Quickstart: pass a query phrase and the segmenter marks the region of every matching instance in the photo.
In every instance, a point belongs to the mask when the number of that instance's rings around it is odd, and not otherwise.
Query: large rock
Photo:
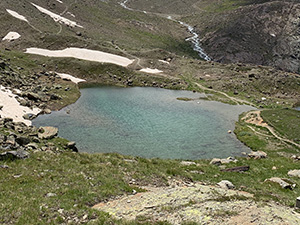
[[[28,120],[32,120],[37,117],[35,114],[31,113],[26,113],[28,114],[24,114],[23,117],[24,119]]]
[[[29,100],[33,100],[36,101],[40,99],[40,97],[37,93],[29,92],[30,93],[26,93],[26,97],[27,96]]]
[[[40,127],[39,131],[38,136],[40,139],[50,139],[56,136],[57,136],[58,132],[58,128],[54,127],[47,126],[45,127]]]
[[[14,140],[20,145],[23,146],[29,144],[31,142],[30,138],[22,136],[18,137]]]
[[[239,161],[237,160],[233,157],[229,157],[225,159],[213,158],[210,163],[210,164],[215,165],[227,164],[231,162],[235,162]]]
[[[276,177],[271,177],[273,178],[267,179],[266,178],[265,182],[271,182],[279,184],[282,188],[287,189],[292,189],[293,186],[289,183],[280,178]]]
[[[227,180],[223,180],[220,182],[216,184],[222,188],[227,189],[233,189],[236,187],[229,181]]]
[[[181,161],[180,164],[185,166],[196,165],[196,163],[195,162],[187,161]]]
[[[266,153],[262,151],[253,151],[247,155],[251,158],[257,159],[266,158],[267,157],[267,153]]]
[[[78,150],[76,146],[76,143],[74,142],[68,142],[67,144],[67,148],[73,150],[74,152],[78,152]]]
[[[291,176],[300,178],[300,170],[292,170],[288,172],[288,175]]]
[[[4,160],[11,159],[13,160],[18,159],[25,159],[29,157],[29,153],[23,150],[19,150],[17,151],[11,151],[5,152],[0,154],[0,160]]]
[[[300,208],[300,198],[299,196],[296,200],[296,207],[299,208]]]
[[[215,165],[221,165],[221,159],[217,158],[213,158],[210,162],[210,164]]]

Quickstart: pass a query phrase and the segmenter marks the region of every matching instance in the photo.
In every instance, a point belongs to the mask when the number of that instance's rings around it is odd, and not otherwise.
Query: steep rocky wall
[[[234,62],[241,62],[274,66],[283,70],[295,72],[299,72],[300,68],[300,54],[299,49],[300,45],[299,41],[300,35],[300,3],[284,2],[275,1],[261,4],[257,4],[238,8],[230,13],[227,20],[221,24],[211,24],[210,29],[214,32],[208,32],[203,39],[205,49],[214,60],[225,63]],[[219,16],[224,16],[220,14]]]

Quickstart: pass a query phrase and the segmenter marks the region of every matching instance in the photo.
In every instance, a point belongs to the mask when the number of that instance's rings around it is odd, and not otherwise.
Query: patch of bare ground
[[[300,147],[300,145],[289,139],[282,137],[275,132],[274,128],[267,124],[263,119],[260,114],[261,114],[261,111],[250,111],[242,118],[246,123],[251,124],[258,126],[267,128],[272,135],[276,138],[285,143],[293,145],[297,147]]]
[[[300,224],[300,215],[289,208],[271,202],[263,204],[255,202],[252,194],[241,191],[223,189],[219,187],[204,185],[200,183],[193,183],[191,184],[171,185],[168,187],[143,187],[146,192],[123,196],[119,199],[100,203],[92,208],[107,212],[116,219],[137,220],[141,218],[152,221],[167,221],[172,224],[182,224],[186,222],[195,222],[201,224],[293,224]]]

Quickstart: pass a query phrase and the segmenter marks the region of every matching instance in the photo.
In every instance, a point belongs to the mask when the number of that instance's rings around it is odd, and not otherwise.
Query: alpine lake
[[[97,153],[108,153],[115,152],[125,155],[130,155],[148,158],[179,159],[205,159],[217,157],[222,158],[230,156],[241,156],[243,152],[251,151],[236,138],[235,134],[227,131],[233,131],[238,117],[242,112],[249,111],[256,108],[245,105],[230,105],[213,101],[200,100],[204,94],[187,91],[169,90],[157,88],[143,87],[122,88],[118,87],[104,87],[81,88],[81,96],[77,102],[51,114],[38,116],[32,123],[36,126],[53,126],[59,128],[59,136],[75,142],[80,152]],[[188,98],[194,100],[188,101],[178,100],[177,98]]]

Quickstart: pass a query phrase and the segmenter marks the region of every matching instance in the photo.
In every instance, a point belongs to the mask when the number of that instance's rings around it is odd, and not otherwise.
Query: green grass
[[[268,124],[272,126],[282,135],[296,142],[296,143],[300,143],[300,111],[299,111],[292,109],[284,108],[286,109],[272,110],[265,110],[261,112],[261,114],[263,118]]]
[[[249,129],[240,121],[235,131],[239,139],[254,149],[267,152],[268,158],[259,160],[239,158],[237,163],[229,163],[226,167],[249,165],[251,170],[243,173],[223,172],[216,166],[209,164],[209,160],[196,160],[197,165],[184,166],[177,160],[147,159],[136,157],[124,156],[117,154],[95,154],[64,152],[58,153],[41,152],[32,153],[30,159],[15,161],[2,161],[1,164],[7,165],[10,169],[0,169],[0,200],[1,204],[0,211],[0,222],[18,224],[39,224],[43,223],[56,224],[70,218],[81,218],[87,214],[89,220],[93,220],[92,224],[138,224],[146,221],[150,224],[147,218],[139,218],[135,221],[130,222],[122,221],[116,221],[106,214],[90,208],[95,204],[123,194],[131,194],[133,190],[142,191],[138,186],[152,184],[160,186],[167,185],[168,179],[180,179],[192,182],[201,181],[208,184],[214,184],[225,179],[230,180],[238,189],[243,186],[242,190],[253,193],[255,201],[268,201],[273,200],[284,205],[293,206],[298,195],[298,188],[291,190],[284,190],[279,185],[264,182],[265,179],[276,176],[277,177],[287,178],[287,171],[298,168],[298,164],[288,157],[283,156],[282,153],[296,153],[297,149],[283,145],[273,138],[259,137]],[[50,140],[61,149],[64,144],[64,140]],[[220,202],[232,200],[225,196],[216,196]],[[268,148],[273,144],[278,144],[277,150]],[[300,185],[299,179],[291,179],[296,185]],[[135,185],[128,183],[133,179],[137,180]],[[47,197],[47,193],[54,193],[55,196]],[[201,171],[201,173],[194,173],[194,171]],[[276,170],[271,169],[276,166]],[[172,210],[167,208],[164,210]],[[7,132],[7,129],[2,131]]]

